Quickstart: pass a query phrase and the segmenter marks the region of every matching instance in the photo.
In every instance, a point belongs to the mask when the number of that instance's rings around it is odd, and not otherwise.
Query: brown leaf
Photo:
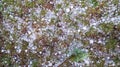
[[[52,10],[54,9],[54,4],[48,3],[47,3],[43,5],[44,8]]]
[[[21,33],[25,34],[26,32],[27,34],[27,27],[23,27],[21,31]]]

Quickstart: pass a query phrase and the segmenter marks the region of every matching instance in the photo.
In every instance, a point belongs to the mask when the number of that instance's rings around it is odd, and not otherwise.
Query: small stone
[[[48,66],[52,66],[52,63],[49,63]]]
[[[70,9],[68,8],[67,7],[66,12],[70,12]]]

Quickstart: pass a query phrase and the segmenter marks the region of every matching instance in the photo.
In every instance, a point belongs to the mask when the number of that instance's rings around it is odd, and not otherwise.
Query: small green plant
[[[77,62],[83,61],[83,60],[89,56],[88,53],[87,53],[84,51],[80,49],[74,49],[72,55],[70,56],[70,60]]]
[[[93,8],[94,7],[98,6],[98,1],[96,0],[90,0],[91,4],[93,4]]]
[[[11,58],[9,56],[5,55],[5,56],[0,57],[1,60],[3,65],[7,66],[11,66]]]
[[[73,62],[80,62],[87,58],[89,55],[88,53],[80,49],[76,48],[71,52],[71,54],[68,58],[64,59],[66,60],[62,62],[58,67],[62,67],[62,64],[63,66],[66,62],[67,64],[69,60]]]

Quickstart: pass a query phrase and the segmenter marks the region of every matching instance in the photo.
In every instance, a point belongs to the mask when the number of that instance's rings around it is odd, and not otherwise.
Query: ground
[[[84,66],[92,67],[90,66],[97,67],[111,66],[113,67],[118,66],[116,67],[120,66],[120,1],[118,0],[64,0],[1,0],[0,3],[0,60],[0,66],[11,67],[9,66],[16,67],[21,66],[36,67],[86,67]]]

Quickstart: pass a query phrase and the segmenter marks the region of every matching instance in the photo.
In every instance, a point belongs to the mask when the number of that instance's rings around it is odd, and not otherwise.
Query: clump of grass
[[[58,67],[60,67],[64,64],[69,62],[67,61],[77,62],[81,62],[85,60],[83,59],[86,59],[89,55],[89,54],[81,49],[77,48],[75,48],[71,53],[71,54],[68,58],[64,59],[66,60],[62,62]]]
[[[80,49],[74,49],[70,57],[70,60],[77,62],[83,61],[83,60],[89,56],[90,55],[86,52]]]

